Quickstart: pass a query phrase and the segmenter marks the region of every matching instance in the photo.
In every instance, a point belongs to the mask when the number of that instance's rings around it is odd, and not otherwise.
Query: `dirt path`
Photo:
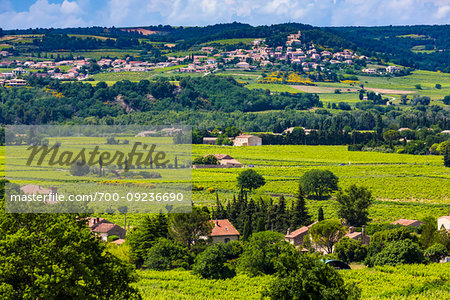
[[[389,89],[371,88],[365,88],[366,90],[376,92],[383,94],[401,94],[399,95],[408,94],[412,94],[416,93],[415,91],[397,90]]]
[[[344,88],[326,87],[314,86],[296,85],[289,85],[289,86],[301,91],[309,93],[334,93],[335,90],[338,89],[343,93],[358,92],[359,89],[353,88]]]

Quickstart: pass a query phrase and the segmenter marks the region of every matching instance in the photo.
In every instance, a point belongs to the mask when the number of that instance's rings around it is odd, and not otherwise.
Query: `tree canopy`
[[[338,177],[331,172],[332,171],[326,170],[315,169],[306,172],[300,179],[300,183],[303,190],[307,193],[315,196],[318,200],[325,196],[338,189]]]
[[[266,184],[264,177],[256,172],[256,171],[252,169],[248,169],[244,171],[243,171],[238,175],[237,180],[237,184],[239,188],[250,190],[256,189]]]
[[[363,187],[359,187],[355,185],[352,185],[344,191],[341,190],[336,196],[336,200],[338,204],[338,216],[347,220],[348,224],[354,226],[358,226],[365,225],[369,220],[368,216],[369,214],[368,209],[373,202],[373,199],[371,193],[367,188]]]

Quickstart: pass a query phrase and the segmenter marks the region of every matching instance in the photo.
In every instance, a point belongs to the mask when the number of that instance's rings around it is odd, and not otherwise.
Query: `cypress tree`
[[[291,225],[292,230],[295,230],[302,226],[307,225],[311,223],[311,217],[308,213],[306,206],[305,195],[300,185],[299,184],[299,189],[292,214]]]
[[[446,167],[450,167],[450,158],[449,154],[450,150],[449,149],[450,147],[446,147],[446,149],[444,155],[444,166]]]
[[[320,221],[324,220],[324,215],[322,207],[319,207],[318,214],[318,221]]]
[[[249,216],[246,217],[244,227],[243,233],[243,237],[244,241],[247,241],[251,235],[252,233],[251,217]]]

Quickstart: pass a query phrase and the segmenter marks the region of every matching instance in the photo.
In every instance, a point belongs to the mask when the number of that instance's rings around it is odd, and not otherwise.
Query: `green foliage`
[[[360,240],[354,240],[347,237],[343,237],[335,246],[335,252],[339,260],[343,261],[347,263],[354,262],[359,262],[363,261],[366,257],[367,253],[367,246],[363,245]]]
[[[167,270],[175,268],[180,267],[187,269],[189,266],[190,257],[186,248],[179,245],[175,243],[171,240],[164,238],[159,238],[156,242],[150,249],[146,257],[145,263],[145,267],[156,270]]]
[[[450,95],[446,95],[448,96],[445,96],[443,100],[444,104],[449,105],[450,105]]]
[[[256,172],[256,171],[252,169],[248,169],[243,171],[242,171],[237,178],[237,185],[242,189],[246,189],[252,191],[250,190],[256,189],[262,186],[266,183],[264,177]]]
[[[317,220],[319,221],[323,221],[324,219],[324,213],[322,207],[319,207],[318,212],[318,216]]]
[[[368,210],[373,202],[373,198],[371,192],[365,187],[359,187],[355,185],[352,185],[344,191],[340,190],[336,196],[336,200],[338,203],[338,216],[347,220],[348,224],[354,226],[359,226],[364,225],[368,222],[369,218],[368,219],[369,214]]]
[[[368,255],[366,259],[365,264],[371,267],[374,265],[374,260],[377,254],[381,252],[388,244],[392,242],[396,242],[405,240],[409,240],[414,243],[417,242],[417,237],[414,235],[412,235],[409,229],[403,226],[402,227],[376,232],[371,238],[370,244],[368,250]]]
[[[327,299],[331,300],[340,299],[360,299],[360,291],[356,286],[345,283],[340,274],[315,257],[292,250],[281,254],[277,261],[276,266],[277,273],[265,295],[273,299]]]
[[[373,268],[367,268],[341,271],[340,273],[346,282],[356,284],[360,287],[362,291],[361,295],[363,299],[375,300],[378,299],[390,299],[407,300],[411,299],[426,300],[438,300],[450,298],[450,265],[448,264],[430,264],[426,265],[420,264],[409,264],[394,266],[377,266]]]
[[[118,245],[113,243],[109,243],[105,246],[107,246],[107,251],[116,257],[125,262],[132,265],[133,261],[131,258],[131,248],[129,244],[128,243],[124,243],[120,245]]]
[[[377,254],[374,258],[373,265],[395,265],[404,264],[421,263],[425,260],[422,252],[417,244],[408,239],[404,240],[401,240],[389,242],[381,252]]]
[[[421,234],[419,240],[420,244],[424,250],[428,248],[435,243],[435,242],[437,235],[437,222],[435,218],[431,217],[426,217],[428,218],[423,219],[424,224],[420,227],[422,227]]]
[[[214,156],[214,155],[210,154],[204,157],[198,157],[193,160],[193,164],[196,165],[218,165],[219,163],[218,159]]]
[[[317,223],[313,225],[310,229],[310,234],[313,242],[319,247],[325,250],[330,255],[333,251],[333,247],[345,234],[345,229],[338,220],[328,219],[330,220],[325,220]]]
[[[447,147],[444,153],[444,166],[446,167],[450,167],[450,149],[449,149],[450,147]]]
[[[157,216],[152,217],[148,215],[144,216],[139,226],[135,227],[127,237],[127,241],[131,248],[131,256],[136,265],[141,266],[147,256],[149,249],[153,247],[158,238],[168,238],[168,217],[162,214],[158,214]]]
[[[132,267],[105,251],[105,245],[94,238],[84,222],[79,220],[84,216],[69,214],[6,214],[3,209],[4,201],[0,197],[0,299],[87,299],[91,298],[106,299],[140,299],[139,293],[129,284],[136,280]],[[3,181],[1,189],[5,188]]]
[[[327,170],[314,169],[306,172],[300,179],[300,183],[303,190],[310,195],[314,194],[317,199],[319,199],[329,194],[333,191],[338,189],[338,177],[334,175],[331,171]]]
[[[90,170],[88,164],[84,161],[79,160],[72,163],[70,170],[71,175],[76,176],[83,176],[88,174]]]
[[[440,259],[447,255],[448,255],[449,252],[445,246],[439,243],[437,243],[427,248],[424,252],[424,257],[426,258],[431,262],[439,262]]]
[[[293,246],[289,244],[284,240],[284,236],[283,234],[270,231],[261,232],[255,233],[250,237],[249,241],[244,244],[244,250],[238,262],[238,269],[253,276],[265,274],[271,274],[275,273],[275,262],[277,258],[282,252],[286,251]]]
[[[226,263],[227,259],[222,247],[218,245],[208,247],[206,250],[201,253],[196,257],[195,262],[193,266],[193,270],[194,274],[197,274],[204,278],[213,279],[222,279],[234,277],[237,273]]]
[[[112,236],[108,236],[107,240],[108,242],[112,242],[119,239],[119,236],[115,235],[110,235]]]
[[[304,194],[302,190],[301,185],[299,185],[299,190],[297,194],[297,196],[293,204],[291,211],[291,226],[292,230],[295,230],[300,227],[303,226],[309,225],[311,222],[311,217],[308,212],[306,205],[305,195]],[[323,215],[323,210],[322,213]]]
[[[174,213],[170,215],[169,222],[170,220],[169,230],[170,234],[174,240],[179,242],[189,249],[195,244],[199,242],[202,236],[207,236],[211,232],[212,228],[212,224],[209,222],[210,218],[209,214],[205,212],[205,211],[198,207],[192,207],[192,213]]]

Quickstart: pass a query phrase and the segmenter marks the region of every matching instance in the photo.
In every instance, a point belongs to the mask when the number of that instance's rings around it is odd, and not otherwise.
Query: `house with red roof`
[[[298,246],[303,245],[304,241],[304,237],[308,235],[310,229],[316,222],[314,222],[314,223],[307,226],[304,226],[292,232],[289,231],[289,228],[287,233],[285,236],[285,240],[290,243],[297,247]]]
[[[223,219],[221,220],[215,220],[210,222],[212,222],[214,226],[209,236],[212,240],[213,245],[214,244],[220,242],[227,243],[231,241],[237,241],[239,238],[240,234],[228,219]]]
[[[126,234],[126,230],[122,228],[122,227],[107,220],[103,218],[99,218],[98,217],[94,218],[89,218],[88,220],[88,224],[89,228],[94,235],[101,237],[102,240],[107,241],[108,237],[114,235],[118,236],[120,240],[121,239],[124,239]]]
[[[369,245],[370,243],[370,237],[366,235],[365,230],[365,225],[362,226],[362,231],[360,232],[355,231],[355,227],[351,226],[348,229],[349,231],[350,232],[343,236],[355,240],[360,240],[362,244]]]

